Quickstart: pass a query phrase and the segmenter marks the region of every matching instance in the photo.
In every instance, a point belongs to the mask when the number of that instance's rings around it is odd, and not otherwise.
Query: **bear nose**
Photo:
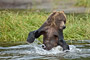
[[[65,27],[67,26],[63,26],[63,29],[67,28]]]

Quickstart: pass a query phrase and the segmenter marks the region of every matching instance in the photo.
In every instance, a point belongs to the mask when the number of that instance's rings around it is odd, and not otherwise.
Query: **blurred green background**
[[[64,39],[67,40],[90,40],[90,13],[89,15],[90,11],[90,0],[22,0],[24,1],[20,0],[0,0],[0,46],[7,46],[21,44],[25,44],[26,42],[27,37],[29,32],[37,29],[45,22],[50,14],[51,13],[55,10],[58,11],[64,11],[67,17],[67,21],[66,25],[67,27],[64,31]],[[42,35],[41,37],[37,39],[42,42]]]

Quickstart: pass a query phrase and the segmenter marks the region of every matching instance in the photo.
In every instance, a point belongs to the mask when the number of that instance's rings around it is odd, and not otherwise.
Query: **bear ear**
[[[53,11],[53,14],[52,12],[50,16],[54,16],[56,13],[56,11]]]
[[[48,18],[50,18],[54,16],[57,12],[55,11],[53,11],[53,14],[52,12]]]
[[[63,11],[62,11],[63,13],[65,12]]]
[[[48,18],[47,21],[51,21],[53,18],[53,16],[58,12],[54,11],[53,11]]]
[[[60,13],[64,13],[64,11],[60,11]]]
[[[59,13],[64,15],[66,19],[66,16],[64,12],[65,11],[60,11]]]
[[[54,10],[53,13],[56,13],[56,10]]]

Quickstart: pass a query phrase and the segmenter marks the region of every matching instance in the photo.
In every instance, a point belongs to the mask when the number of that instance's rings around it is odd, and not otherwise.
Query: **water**
[[[90,40],[86,40],[80,41],[82,40],[74,41],[67,41],[68,44],[71,44],[69,45],[70,49],[68,52],[64,51],[63,51],[62,47],[58,46],[49,51],[47,51],[43,49],[42,50],[42,46],[41,48],[42,44],[38,44],[36,43],[40,43],[36,40],[34,43],[25,45],[20,45],[8,47],[0,47],[0,60],[90,60]]]

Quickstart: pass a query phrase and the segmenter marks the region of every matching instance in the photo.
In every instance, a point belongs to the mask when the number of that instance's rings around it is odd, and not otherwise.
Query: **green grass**
[[[77,0],[76,6],[79,6],[90,7],[90,0]]]
[[[70,14],[68,15],[67,16],[67,24],[66,25],[67,27],[64,31],[64,35],[66,40],[84,40],[88,39],[89,41],[90,37],[90,22],[89,18],[90,20],[90,15],[88,14]]]
[[[49,13],[42,11],[39,12],[27,10],[28,11],[23,11],[19,10],[17,11],[7,10],[4,10],[0,11],[0,42],[5,44],[6,43],[12,43],[10,44],[18,42],[23,42],[25,43],[29,32],[37,29],[45,22],[48,17],[50,13]],[[65,40],[83,40],[90,39],[90,15],[88,14],[67,14],[67,21],[66,25],[67,27],[64,31],[64,36]],[[40,37],[39,40],[42,40],[42,37]]]

